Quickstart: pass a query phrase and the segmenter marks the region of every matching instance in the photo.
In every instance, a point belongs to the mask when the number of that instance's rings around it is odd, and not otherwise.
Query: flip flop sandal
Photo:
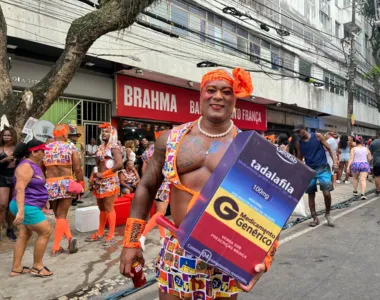
[[[319,225],[319,222],[312,221],[309,225],[309,227],[315,227]]]
[[[103,239],[103,236],[97,235],[96,233],[90,236],[85,239],[86,242],[94,242],[99,241]]]
[[[51,255],[53,257],[55,257],[63,253],[65,253],[65,251],[61,246],[59,250],[52,250]]]
[[[77,240],[76,238],[72,238],[69,240],[69,244],[68,248],[69,252],[70,253],[72,254],[77,252],[78,250],[77,244]]]
[[[53,275],[54,273],[49,270],[45,265],[43,268],[39,270],[33,267],[31,270],[31,274],[35,276],[43,278],[48,277],[54,276]],[[41,270],[42,271],[45,270],[49,272],[51,273],[49,274],[41,274]]]
[[[10,275],[10,277],[15,277],[26,274],[30,274],[31,273],[31,269],[28,267],[23,266],[22,269],[23,270],[19,272],[17,271],[11,270],[11,273],[16,273],[16,275]],[[28,270],[28,272],[25,272],[25,270]]]

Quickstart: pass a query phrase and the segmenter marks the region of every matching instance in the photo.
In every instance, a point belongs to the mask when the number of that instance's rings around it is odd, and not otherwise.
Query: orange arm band
[[[269,271],[270,268],[274,260],[274,257],[275,255],[279,244],[277,239],[276,239],[273,245],[267,254],[264,260],[264,263],[266,267],[266,272]]]
[[[139,240],[145,228],[146,223],[144,220],[132,218],[128,218],[126,224],[124,235],[123,244],[123,248],[141,248],[141,245]]]

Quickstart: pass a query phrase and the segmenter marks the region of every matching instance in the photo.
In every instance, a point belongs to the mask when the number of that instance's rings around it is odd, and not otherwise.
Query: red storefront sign
[[[184,123],[196,120],[200,115],[199,92],[155,82],[126,76],[116,75],[116,109],[117,117],[130,117],[140,119],[146,119],[162,121],[167,121],[175,123]],[[256,130],[267,130],[267,111],[265,106],[237,99],[236,112],[233,117],[234,122],[238,128]]]

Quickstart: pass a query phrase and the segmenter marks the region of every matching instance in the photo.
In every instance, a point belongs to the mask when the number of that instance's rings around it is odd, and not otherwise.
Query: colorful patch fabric
[[[116,143],[108,143],[106,146],[103,142],[98,148],[98,150],[96,154],[96,159],[97,157],[100,161],[104,161],[108,159],[113,159],[112,150],[115,149],[121,151],[121,147]]]
[[[71,176],[67,176],[65,177],[60,177],[50,178],[46,179],[46,185],[45,185],[49,195],[49,201],[52,201],[60,199],[65,199],[76,198],[76,195],[68,192],[69,184],[70,186],[70,181],[75,179]]]
[[[160,290],[165,293],[177,296],[181,299],[192,300],[199,300],[197,299],[208,300],[225,297],[228,298],[241,291],[237,286],[235,280],[231,277],[224,274],[217,269],[210,266],[198,258],[190,254],[180,247],[177,240],[170,232],[166,232],[165,242],[161,250],[156,263],[156,276]]]
[[[141,157],[142,160],[146,162],[147,162],[152,158],[154,151],[154,145],[153,145],[148,148],[148,149],[144,151]]]
[[[43,162],[45,166],[59,165],[71,165],[72,163],[72,157],[73,153],[78,153],[78,151],[74,144],[70,142],[55,141],[47,145],[48,148],[51,148],[51,150],[46,150],[45,152],[45,156],[43,160]]]
[[[99,199],[109,197],[114,195],[118,195],[120,192],[119,178],[117,174],[112,174],[114,175],[111,175],[101,179],[95,178],[90,179],[92,182],[94,190],[93,193],[97,199]]]
[[[370,166],[368,162],[353,162],[351,166],[351,171],[353,174],[357,174],[363,172],[365,172],[370,173],[371,171]]]

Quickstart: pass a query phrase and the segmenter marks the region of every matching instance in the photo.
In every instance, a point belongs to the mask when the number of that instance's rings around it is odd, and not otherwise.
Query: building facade
[[[162,1],[141,13],[137,22],[126,30],[105,35],[96,41],[88,53],[87,71],[97,67],[97,61],[99,57],[119,66],[109,70],[107,79],[113,78],[112,115],[119,128],[137,129],[128,122],[140,121],[147,122],[145,128],[172,126],[196,116],[190,105],[197,102],[196,95],[202,75],[213,68],[222,67],[228,70],[239,65],[251,71],[255,88],[251,98],[239,100],[247,111],[253,111],[247,119],[258,120],[257,112],[261,112],[261,120],[265,120],[265,130],[291,130],[296,123],[303,123],[312,130],[346,132],[347,102],[347,38],[351,29],[351,2],[344,0],[182,0]],[[59,49],[63,49],[67,31],[73,20],[95,9],[77,0],[58,1],[44,1],[30,0],[28,5],[20,1],[13,3],[1,3],[8,25],[8,35],[17,41],[24,40]],[[362,16],[356,15],[358,75],[356,79],[354,109],[355,122],[354,133],[372,137],[380,126],[380,120],[371,82],[361,76],[369,71],[374,64],[368,43],[369,27]],[[186,118],[176,119],[172,106],[168,107],[170,111],[151,110],[155,104],[155,91],[177,96],[176,109],[184,109]],[[150,100],[144,104],[144,88],[149,90]],[[95,87],[97,83],[89,79],[87,85],[79,88]],[[244,125],[249,129],[263,130],[261,122],[257,128]],[[171,89],[175,90],[175,94],[169,94]]]

